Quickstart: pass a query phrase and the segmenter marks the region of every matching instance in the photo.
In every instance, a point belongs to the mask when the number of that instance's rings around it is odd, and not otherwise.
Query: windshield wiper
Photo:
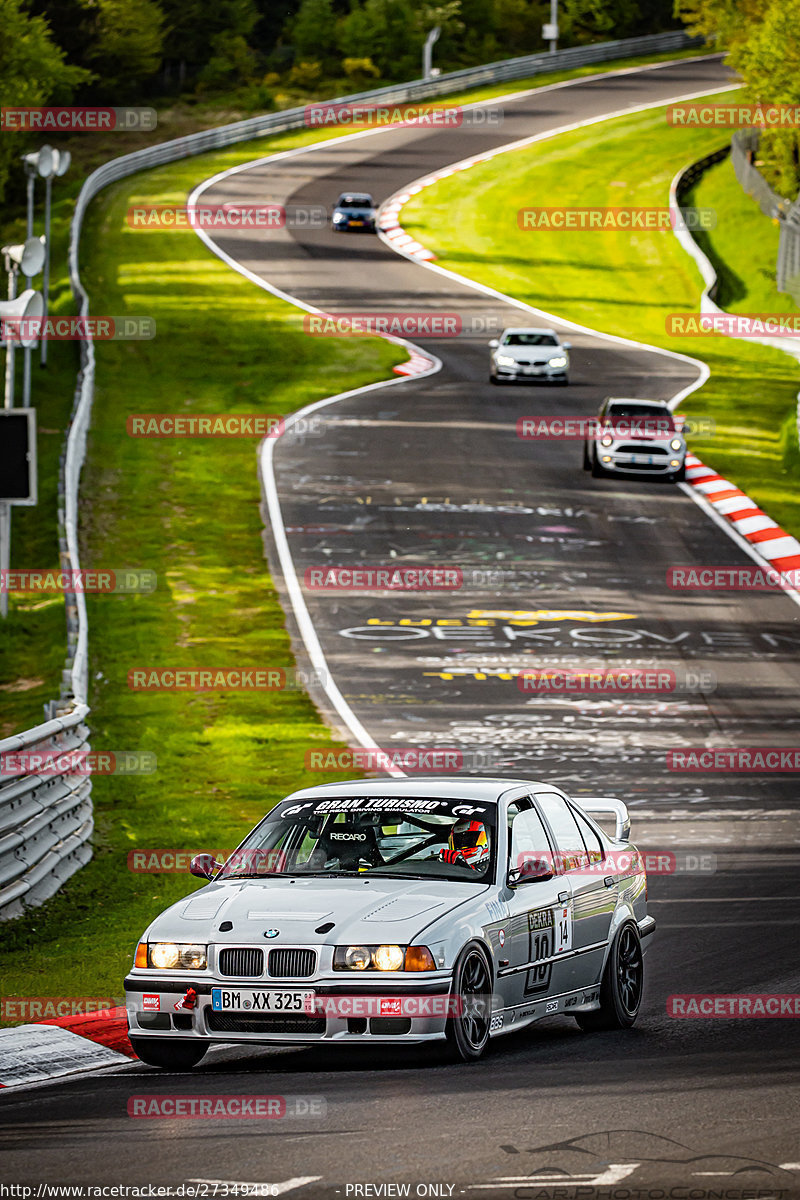
[[[289,872],[266,872],[262,873],[254,872],[231,872],[233,873],[223,874],[216,877],[218,879],[247,879],[262,878],[291,877]]]

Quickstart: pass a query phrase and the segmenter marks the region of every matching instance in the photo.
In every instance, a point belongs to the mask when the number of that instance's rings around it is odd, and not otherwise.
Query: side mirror
[[[563,349],[568,350],[572,349],[572,344],[569,342],[565,341],[561,343]]]
[[[208,853],[203,853],[195,856],[191,861],[189,868],[191,875],[205,879],[210,880],[219,868],[221,864],[216,861],[212,854]]]
[[[495,349],[499,347],[499,343],[498,339],[493,339],[488,342],[490,349]]]
[[[515,888],[521,884],[536,881],[545,881],[553,878],[554,874],[551,864],[545,859],[538,859],[532,858],[523,860],[519,868],[511,868],[508,873],[507,884],[510,888]]]

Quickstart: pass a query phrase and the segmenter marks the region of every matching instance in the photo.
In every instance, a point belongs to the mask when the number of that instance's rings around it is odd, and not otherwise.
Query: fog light
[[[676,459],[674,459],[670,461],[670,466],[673,468],[679,468],[680,466],[680,461]]]
[[[610,455],[605,455],[603,456],[602,457],[602,462],[607,463],[611,463],[612,459]]]

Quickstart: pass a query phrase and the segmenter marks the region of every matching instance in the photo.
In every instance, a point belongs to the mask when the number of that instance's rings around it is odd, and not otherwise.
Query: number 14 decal
[[[554,909],[553,913],[555,933],[555,954],[572,949],[572,915],[571,908],[568,904]]]

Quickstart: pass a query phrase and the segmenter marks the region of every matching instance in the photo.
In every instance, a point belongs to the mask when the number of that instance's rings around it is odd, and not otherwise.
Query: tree
[[[214,57],[226,56],[224,44],[216,40],[223,35],[233,38],[241,37],[249,47],[259,20],[259,12],[253,0],[160,0],[165,19],[165,38],[163,52],[165,72],[176,69],[179,87],[188,78],[195,79],[203,67]]]
[[[638,14],[638,6],[635,0],[562,0],[560,22],[565,38],[575,42],[588,42],[600,40],[614,40],[628,36],[635,24]]]
[[[199,85],[203,88],[218,89],[250,83],[254,80],[256,72],[256,56],[242,35],[238,34],[221,33],[216,35],[211,44],[211,57],[199,74]]]
[[[676,0],[675,12],[688,24],[690,32],[702,34],[728,51],[727,63],[740,73],[747,87],[743,100],[768,104],[797,105],[800,101],[800,0]],[[800,146],[797,129],[782,128],[764,131],[758,152],[765,163],[765,173],[778,191],[790,198],[794,197],[800,187]]]
[[[295,62],[335,59],[337,46],[336,39],[336,15],[333,8],[332,0],[302,0],[298,13],[289,26],[290,39],[294,49]]]
[[[800,0],[772,0],[760,24],[755,27],[748,38],[738,43],[729,55],[729,60],[747,82],[748,99],[771,105],[800,106]],[[769,180],[779,193],[793,199],[800,188],[800,131],[790,127],[765,130],[760,141],[759,152],[768,165]]]
[[[90,71],[66,64],[63,53],[53,41],[47,21],[40,16],[32,16],[24,0],[0,0],[0,59],[2,63],[5,105],[17,107],[37,106],[52,102],[69,103],[76,88],[91,79]],[[21,136],[8,131],[0,139],[0,199],[4,192],[12,164],[27,148]]]
[[[164,39],[164,15],[156,0],[137,0],[133,5],[127,0],[86,0],[88,45],[85,55],[85,62],[97,66],[101,82],[98,92],[114,100],[137,97],[140,84],[155,74],[160,66]]]

